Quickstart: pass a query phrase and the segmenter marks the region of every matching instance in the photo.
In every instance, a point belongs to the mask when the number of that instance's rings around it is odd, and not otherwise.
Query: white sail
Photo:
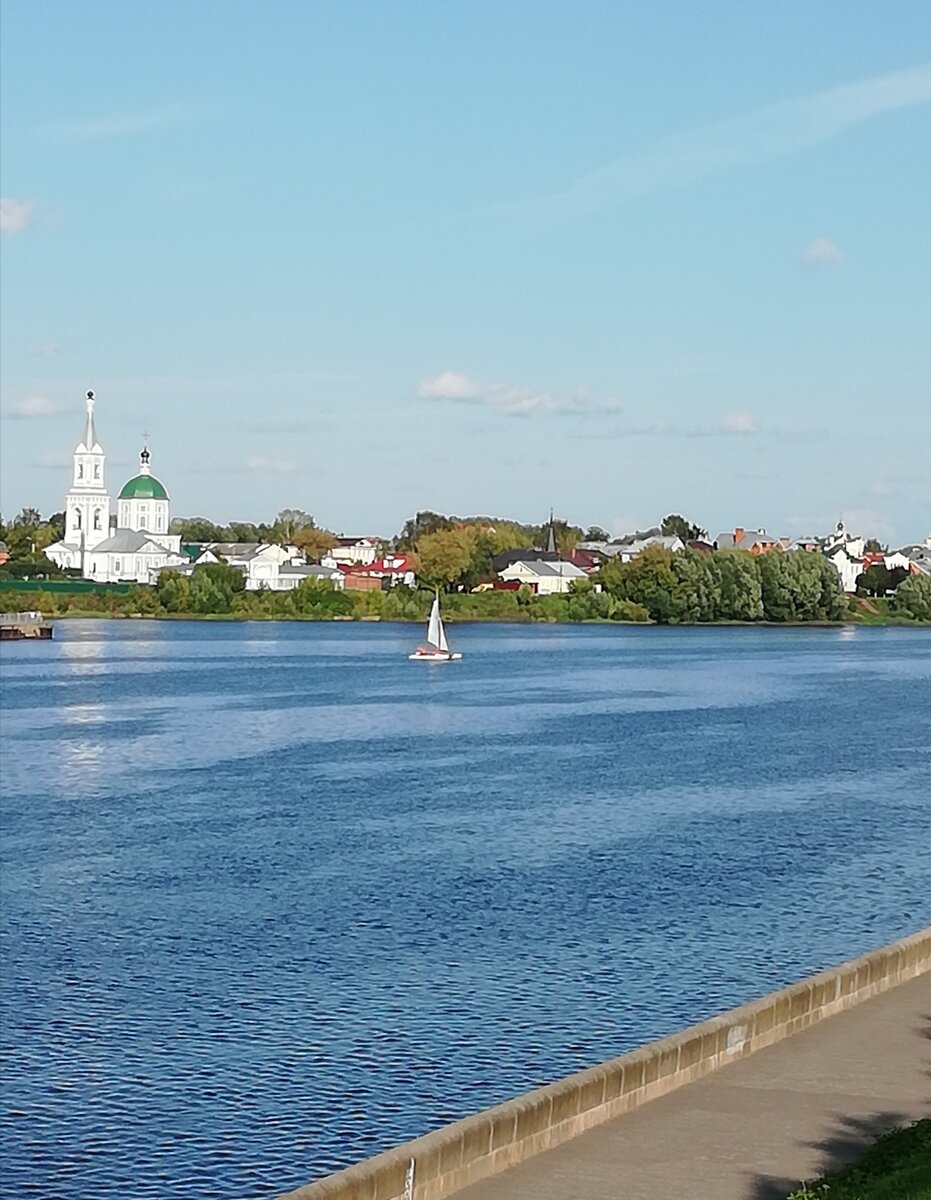
[[[427,631],[427,640],[428,644],[444,652],[448,652],[448,645],[442,620],[440,615],[439,596],[437,592],[431,609]]]

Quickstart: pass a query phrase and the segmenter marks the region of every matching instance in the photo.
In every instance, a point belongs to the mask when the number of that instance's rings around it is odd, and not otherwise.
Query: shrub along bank
[[[788,1200],[931,1200],[931,1118],[902,1129],[894,1130],[881,1136],[856,1162],[836,1172],[824,1175],[820,1180],[810,1182],[791,1194]]]
[[[443,595],[443,613],[449,620],[536,621],[560,622],[611,621],[666,624],[740,622],[803,623],[866,619],[910,623],[931,621],[931,578],[911,575],[887,601],[873,614],[860,613],[842,592],[833,566],[820,555],[803,553],[756,555],[731,550],[705,554],[688,551],[676,553],[650,548],[628,563],[608,563],[593,580],[582,580],[566,595],[536,596],[526,586],[518,591],[452,592]],[[94,615],[162,617],[228,617],[246,619],[365,619],[426,621],[433,592],[399,586],[387,591],[336,591],[328,581],[306,580],[289,592],[245,591],[243,574],[226,564],[197,566],[190,577],[164,570],[155,586],[124,585],[90,590],[77,583],[73,591],[36,584],[33,592],[18,590],[5,601],[0,581],[0,608],[35,609],[50,615]]]

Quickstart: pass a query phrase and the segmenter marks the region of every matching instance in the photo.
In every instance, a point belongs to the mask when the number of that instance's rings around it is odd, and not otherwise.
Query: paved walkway
[[[798,1182],[851,1159],[880,1129],[931,1115],[931,972],[651,1103],[504,1173],[458,1192],[455,1200],[693,1200],[781,1200]]]

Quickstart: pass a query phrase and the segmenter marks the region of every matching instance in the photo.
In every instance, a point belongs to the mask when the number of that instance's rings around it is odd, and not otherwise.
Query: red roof
[[[368,564],[338,564],[338,569],[343,573],[363,576],[368,575],[374,575],[381,576],[386,575],[403,574],[410,570],[409,560],[407,556],[399,555],[394,558],[390,564],[383,560],[376,560]]]
[[[600,566],[601,561],[601,557],[591,551],[579,548],[575,548],[567,557],[567,560],[580,569],[589,572],[593,571]]]

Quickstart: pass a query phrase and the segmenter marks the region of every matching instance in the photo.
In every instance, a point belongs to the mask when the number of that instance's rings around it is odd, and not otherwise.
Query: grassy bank
[[[882,1136],[854,1163],[838,1171],[827,1174],[792,1193],[788,1200],[931,1200],[931,1118],[905,1128],[892,1131]]]
[[[337,591],[328,586],[302,586],[290,592],[237,591],[214,588],[197,592],[183,580],[184,587],[155,588],[142,586],[49,588],[37,584],[35,591],[0,587],[0,611],[39,611],[52,618],[88,617],[210,620],[375,621],[426,622],[433,592],[398,587],[388,591]],[[929,626],[931,622],[915,620],[891,609],[888,600],[854,600],[829,619],[773,619],[766,613],[756,619],[695,620],[682,617],[656,621],[646,606],[589,588],[564,595],[536,596],[527,589],[520,592],[445,593],[442,598],[443,617],[450,623],[473,622],[605,624],[651,624],[728,626],[835,627],[843,624]]]

